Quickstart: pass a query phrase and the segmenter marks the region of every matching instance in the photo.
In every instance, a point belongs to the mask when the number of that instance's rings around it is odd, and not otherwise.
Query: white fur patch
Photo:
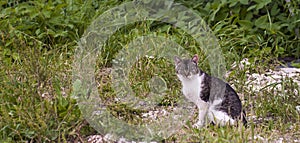
[[[182,91],[186,98],[198,106],[198,108],[203,108],[207,106],[202,104],[206,104],[207,103],[200,99],[200,93],[202,89],[200,85],[202,84],[204,78],[204,74],[200,76],[197,74],[198,75],[193,75],[187,78],[183,77],[184,76],[178,75],[178,76],[182,84]]]
[[[216,124],[221,125],[219,126],[224,126],[228,124],[231,125],[235,124],[235,120],[231,118],[228,114],[222,111],[216,110],[215,107],[219,105],[222,101],[222,99],[216,99],[218,100],[214,100],[212,104],[209,106],[208,113],[208,119]]]

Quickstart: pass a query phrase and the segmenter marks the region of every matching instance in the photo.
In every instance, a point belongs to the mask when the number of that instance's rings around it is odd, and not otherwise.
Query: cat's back
[[[231,98],[237,100],[241,101],[240,100],[239,97],[235,90],[226,82],[220,79],[215,77],[211,77],[210,82],[210,86],[212,91],[210,92],[213,94],[217,94],[218,97],[217,98],[223,97],[224,98]]]

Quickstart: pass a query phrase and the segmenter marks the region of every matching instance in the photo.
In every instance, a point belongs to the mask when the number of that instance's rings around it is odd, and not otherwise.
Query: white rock
[[[131,143],[127,141],[126,142],[126,138],[123,137],[119,139],[117,143]]]
[[[283,77],[281,76],[280,76],[277,74],[270,76],[275,79],[281,79]]]
[[[296,77],[298,75],[295,73],[289,73],[291,74],[287,74],[287,75],[289,78]]]
[[[154,56],[150,55],[149,57],[149,55],[145,55],[145,57],[150,59],[154,59]]]
[[[280,70],[286,73],[300,73],[300,69],[296,68],[280,68]]]
[[[103,138],[104,141],[108,142],[113,140],[113,135],[111,134],[106,134]]]
[[[41,95],[43,98],[49,95],[49,94],[50,93],[46,92]]]
[[[283,142],[283,138],[279,138],[279,139],[274,142],[276,143],[282,143]]]
[[[294,89],[294,94],[297,95],[298,94],[298,90],[296,89]]]
[[[255,115],[251,115],[253,116],[248,116],[248,118],[253,120],[257,118],[257,116]]]
[[[239,64],[238,65],[235,61],[231,66],[233,68],[239,67],[237,68],[241,69],[244,69],[244,67],[250,65],[250,63],[246,57],[245,59],[241,60]]]
[[[299,113],[300,111],[300,105],[298,105],[297,107],[296,105],[296,109]]]
[[[265,139],[259,135],[255,135],[254,137],[255,141],[257,139],[263,141],[265,141]]]
[[[100,135],[94,135],[87,137],[88,141],[88,142],[95,143],[103,143],[103,137]]]

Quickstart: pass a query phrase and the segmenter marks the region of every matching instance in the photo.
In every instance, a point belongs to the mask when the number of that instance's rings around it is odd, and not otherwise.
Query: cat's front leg
[[[192,126],[195,128],[201,128],[205,126],[206,124],[206,117],[208,108],[208,104],[206,103],[204,104],[203,104],[199,106],[198,107],[198,121]]]

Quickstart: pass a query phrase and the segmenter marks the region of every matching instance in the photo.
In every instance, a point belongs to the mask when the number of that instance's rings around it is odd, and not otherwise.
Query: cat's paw
[[[192,126],[194,128],[198,128],[199,129],[204,127],[205,123],[204,121],[199,121]]]

